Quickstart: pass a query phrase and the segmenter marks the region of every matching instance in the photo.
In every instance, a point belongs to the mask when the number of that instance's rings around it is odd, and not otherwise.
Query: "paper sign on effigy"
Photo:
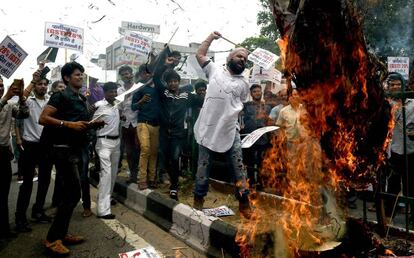
[[[7,35],[0,45],[0,74],[8,78],[13,74],[27,56],[28,54],[12,39]]]
[[[267,126],[265,127],[264,127],[257,129],[243,138],[243,139],[241,142],[241,147],[244,148],[249,148],[263,135],[268,132],[274,131],[280,128],[277,126]]]
[[[45,26],[44,45],[57,48],[64,48],[71,49],[77,51],[83,52],[83,46],[84,32],[82,28],[66,25],[58,23],[46,22]]]
[[[121,102],[123,102],[125,100],[125,96],[132,93],[136,91],[143,86],[145,85],[142,83],[138,83],[136,84],[135,84],[128,90],[114,98],[117,100]]]
[[[248,60],[252,61],[255,64],[261,67],[263,67],[263,69],[268,70],[273,67],[275,63],[279,58],[276,54],[271,53],[271,52],[261,48],[258,48],[248,55]]]
[[[152,46],[152,39],[131,31],[126,31],[122,42],[122,46],[125,50],[126,53],[130,53],[134,54],[138,56],[140,55],[147,56],[151,50]]]
[[[142,258],[161,258],[161,257],[152,246],[144,248],[143,248],[133,251],[119,254],[119,258],[137,258],[135,257]]]

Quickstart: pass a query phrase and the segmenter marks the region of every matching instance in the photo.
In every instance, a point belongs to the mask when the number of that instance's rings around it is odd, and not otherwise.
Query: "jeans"
[[[84,150],[79,148],[59,147],[53,147],[53,159],[56,169],[56,177],[59,181],[62,188],[62,201],[58,204],[57,213],[48,233],[47,240],[50,242],[63,239],[67,233],[70,221],[73,211],[81,197],[80,172],[83,168],[83,162],[82,158]]]
[[[183,144],[185,140],[185,137],[180,137],[169,135],[166,130],[161,129],[160,134],[159,155],[158,160],[159,158],[159,163],[160,167],[167,170],[170,177],[171,184],[170,186],[170,190],[178,190],[179,177],[180,173],[180,158]]]
[[[148,179],[151,181],[156,181],[156,175],[157,153],[159,141],[159,126],[153,126],[149,124],[145,123],[138,123],[137,127],[137,131],[140,144],[139,176],[138,181],[140,183],[146,183]]]
[[[23,182],[19,190],[16,208],[16,223],[26,221],[26,214],[30,201],[33,185],[33,180],[36,165],[38,165],[38,189],[35,204],[32,211],[35,213],[43,211],[43,207],[50,182],[51,172],[52,166],[46,154],[46,150],[39,142],[33,142],[23,141],[23,150],[21,154],[22,166],[21,170],[23,177]]]
[[[9,220],[8,199],[11,181],[12,175],[11,160],[13,156],[8,146],[0,146],[0,165],[1,169],[0,176],[0,237],[6,234],[10,231]]]
[[[231,173],[236,186],[237,187],[235,195],[238,200],[244,202],[248,200],[248,196],[249,192],[248,187],[246,180],[246,170],[243,164],[240,135],[237,131],[232,147],[225,153],[226,159],[230,164],[230,173]],[[198,167],[196,177],[196,183],[194,193],[195,198],[202,198],[206,196],[208,191],[209,185],[208,181],[212,163],[212,159],[214,152],[205,147],[200,144],[199,148]]]

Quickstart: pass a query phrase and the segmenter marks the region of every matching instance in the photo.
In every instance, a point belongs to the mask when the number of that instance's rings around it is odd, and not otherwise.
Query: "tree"
[[[365,36],[369,47],[382,61],[386,61],[388,56],[408,56],[412,61],[414,57],[414,0],[355,0],[355,5],[361,16]]]
[[[260,26],[260,36],[256,37],[250,37],[245,39],[240,45],[245,48],[251,50],[251,51],[259,47],[267,50],[278,55],[280,52],[279,48],[275,42],[279,37],[278,29],[277,31],[276,27],[275,22],[272,14],[270,10],[269,2],[266,0],[259,0],[263,8],[257,15],[257,25]]]

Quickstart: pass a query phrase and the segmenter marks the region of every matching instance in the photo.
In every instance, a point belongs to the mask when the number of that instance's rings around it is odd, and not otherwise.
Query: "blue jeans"
[[[249,193],[248,187],[246,181],[246,170],[243,162],[241,144],[240,135],[237,131],[235,137],[232,147],[225,153],[227,162],[231,163],[230,164],[230,171],[232,174],[233,179],[237,188],[235,195],[239,201],[246,201]],[[211,168],[212,158],[214,152],[203,146],[199,145],[198,166],[196,176],[196,183],[194,193],[195,198],[202,198],[207,195],[208,190],[209,186],[208,181]]]

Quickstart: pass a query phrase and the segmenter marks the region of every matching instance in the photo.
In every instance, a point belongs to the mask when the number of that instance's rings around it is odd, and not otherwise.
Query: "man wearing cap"
[[[198,62],[206,74],[209,81],[209,86],[205,98],[204,103],[194,127],[195,138],[199,145],[199,150],[198,167],[196,175],[196,183],[194,193],[194,207],[198,209],[202,209],[205,197],[208,191],[208,181],[212,158],[214,152],[225,153],[230,164],[237,188],[236,197],[239,201],[239,210],[242,215],[246,217],[250,217],[251,211],[248,198],[248,186],[246,180],[246,171],[242,159],[241,144],[239,130],[238,117],[243,108],[243,103],[247,101],[249,93],[249,86],[247,81],[242,74],[244,70],[248,55],[248,51],[243,48],[237,48],[231,52],[227,58],[227,63],[226,67],[217,65],[210,60],[206,55],[209,47],[212,41],[220,38],[221,34],[217,32],[213,32],[202,43],[198,50],[196,55]]]

